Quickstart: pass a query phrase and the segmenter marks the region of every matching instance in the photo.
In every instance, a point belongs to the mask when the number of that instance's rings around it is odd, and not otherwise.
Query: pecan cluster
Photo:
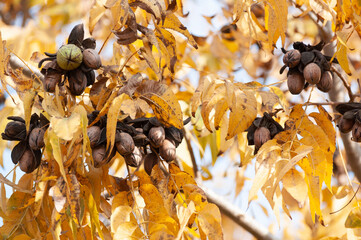
[[[282,52],[285,54],[283,58],[284,66],[279,70],[281,75],[287,66],[289,70],[287,74],[287,82],[288,88],[291,93],[295,95],[300,93],[310,84],[316,84],[316,87],[321,91],[326,92],[330,91],[333,85],[333,76],[331,71],[331,58],[333,63],[338,63],[337,59],[327,56],[321,53],[324,46],[324,42],[321,42],[314,46],[302,43],[303,42],[296,42],[292,45],[294,49],[287,51],[282,48]]]
[[[31,117],[29,130],[27,133],[26,128],[25,121],[22,117],[12,116],[8,117],[9,120],[11,120],[6,126],[4,133],[2,133],[2,138],[5,140],[16,141],[20,142],[12,149],[11,156],[13,163],[15,164],[19,163],[20,169],[27,173],[31,173],[40,165],[42,153],[41,150],[44,146],[44,136],[45,132],[49,125],[49,121],[47,119],[44,115],[40,114],[40,118],[35,112]]]
[[[93,153],[92,152],[95,167],[100,167],[109,162],[115,155],[117,151],[124,159],[128,166],[139,167],[144,158],[144,169],[150,174],[152,168],[158,161],[158,155],[165,161],[170,162],[176,158],[176,147],[179,145],[183,138],[183,131],[174,127],[164,127],[155,117],[149,118],[144,118],[132,119],[128,117],[121,121],[117,122],[115,138],[115,148],[109,152],[107,151],[106,146],[107,139],[106,134],[106,129],[107,115],[101,117],[96,123],[89,127],[87,131]],[[98,117],[99,111],[95,111],[88,115],[89,124],[92,123]]]
[[[55,54],[44,52],[48,57],[41,60],[38,67],[40,68],[45,61],[50,61],[40,70],[44,74],[43,85],[46,92],[54,92],[56,85],[62,86],[68,80],[68,88],[72,95],[81,95],[84,91],[86,87],[93,84],[95,80],[95,74],[94,70],[98,69],[102,66],[100,57],[96,51],[95,52],[96,42],[94,38],[88,38],[84,39],[84,33],[83,24],[79,24],[74,27],[71,32],[68,39],[68,44],[61,47],[59,49]]]
[[[247,132],[248,145],[255,145],[255,148],[254,153],[256,154],[262,145],[269,140],[274,138],[275,135],[282,131],[284,131],[283,127],[271,117],[271,115],[266,112],[265,112],[263,117],[257,117],[253,122],[251,126],[247,129],[248,134]]]
[[[352,136],[351,140],[357,142],[361,142],[361,103],[348,103],[344,104],[340,104],[336,106],[336,109],[342,116],[339,121],[337,126],[342,133],[347,133],[351,131],[352,131]]]

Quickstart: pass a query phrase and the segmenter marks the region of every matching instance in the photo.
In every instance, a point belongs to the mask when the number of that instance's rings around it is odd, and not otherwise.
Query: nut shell
[[[357,121],[356,121],[354,125],[353,124],[352,133],[352,141],[359,142],[361,142],[361,123]]]
[[[148,135],[148,139],[149,139],[151,144],[156,148],[158,148],[162,145],[164,140],[165,140],[165,131],[163,127],[161,126],[157,127],[152,127],[149,131]]]
[[[89,138],[91,148],[94,148],[100,139],[101,134],[101,130],[99,126],[92,126],[87,129],[87,134]]]
[[[320,81],[321,77],[321,70],[319,66],[315,63],[310,63],[304,68],[303,73],[305,80],[311,84],[316,84]]]
[[[330,91],[333,85],[333,80],[332,73],[329,71],[325,71],[322,75],[322,76],[320,80],[317,84],[317,88],[321,91],[326,92]]]
[[[96,51],[94,49],[88,48],[83,51],[83,61],[86,66],[93,69],[99,69],[101,66],[101,61],[100,57]]]
[[[259,127],[261,128],[257,128],[254,133],[254,142],[256,149],[258,149],[266,142],[271,139],[271,135],[269,129],[268,129],[265,127]]]
[[[45,76],[43,80],[43,86],[45,91],[48,92],[54,92],[57,84],[59,84],[61,80],[62,76],[63,75],[59,72],[52,71],[52,72],[49,71]]]
[[[7,136],[6,137],[6,138],[3,137],[4,139],[11,140],[7,138],[14,138],[14,140],[20,140],[25,138],[26,136],[26,127],[24,123],[17,121],[11,121],[6,125],[5,130],[3,135]]]
[[[144,168],[148,175],[151,175],[152,170],[154,166],[158,163],[158,158],[156,154],[152,152],[152,153],[147,154],[144,159]]]
[[[123,132],[117,132],[115,141],[116,143],[116,148],[119,153],[120,154],[124,156],[127,155],[131,154],[135,150],[135,146],[133,138],[127,133]]]
[[[305,79],[302,73],[298,72],[294,72],[288,75],[287,82],[288,88],[291,94],[296,95],[296,94],[300,94],[304,88],[305,83]]]
[[[344,114],[340,119],[338,125],[337,125],[341,133],[347,133],[351,131],[355,122],[356,117],[355,114],[357,112],[353,111],[348,111],[344,113]]]
[[[159,153],[162,158],[166,161],[169,162],[175,159],[176,157],[176,147],[173,141],[169,140],[170,139],[165,139],[159,149]]]
[[[84,91],[87,85],[87,78],[84,72],[79,69],[77,69],[75,70],[70,72],[69,75],[68,81],[69,83],[69,89],[72,95],[78,96],[81,95]]]
[[[138,167],[140,164],[142,160],[142,154],[139,148],[137,147],[135,147],[133,152],[130,154],[124,156],[124,159],[127,164],[132,167]]]
[[[80,48],[73,44],[69,44],[62,46],[58,51],[56,57],[57,62],[58,66],[64,70],[72,70],[78,68],[82,62],[83,58],[83,56],[82,52]]]
[[[45,130],[42,128],[37,127],[32,130],[29,136],[29,146],[34,150],[38,150],[44,147],[44,138]]]
[[[92,149],[92,155],[94,163],[94,167],[98,168],[102,166],[107,162],[106,153],[106,147],[103,145],[101,145]]]
[[[33,153],[30,149],[26,149],[21,157],[19,161],[19,166],[22,171],[26,173],[30,173],[34,171],[36,167],[36,161],[35,157]]]
[[[291,68],[296,67],[300,62],[301,58],[301,54],[298,50],[294,49],[289,51],[284,55],[283,60],[284,64]]]

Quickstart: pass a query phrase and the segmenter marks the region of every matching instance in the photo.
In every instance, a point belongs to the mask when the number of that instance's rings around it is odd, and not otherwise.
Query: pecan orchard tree
[[[360,236],[361,216],[357,192],[361,174],[361,114],[359,70],[361,63],[361,6],[357,1],[294,0],[269,1],[233,0],[215,3],[218,9],[202,17],[203,21],[194,21],[193,11],[206,7],[206,2],[171,0],[83,0],[45,1],[4,1],[0,1],[0,78],[2,85],[0,124],[2,135],[0,142],[1,166],[13,164],[13,168],[0,176],[0,215],[2,219],[1,236],[5,239],[234,239],[255,237],[259,239],[355,239]],[[205,36],[187,29],[197,24],[210,31]],[[221,185],[228,193],[227,200],[209,188]],[[252,210],[244,213],[236,202]],[[272,216],[274,223],[264,221],[265,215]]]

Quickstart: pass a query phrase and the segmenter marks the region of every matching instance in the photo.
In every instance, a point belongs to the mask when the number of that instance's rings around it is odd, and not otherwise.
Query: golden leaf
[[[149,212],[149,232],[151,235],[159,230],[156,229],[160,226],[164,224],[167,229],[175,236],[178,232],[178,225],[176,221],[168,215],[168,213],[163,203],[163,199],[155,186],[151,184],[142,184],[139,189],[140,193],[143,198],[147,208]]]
[[[302,202],[306,200],[307,194],[307,186],[303,176],[296,169],[292,169],[286,173],[283,178],[282,181],[283,186],[292,197],[299,202]]]
[[[99,215],[96,204],[95,202],[92,194],[86,186],[81,186],[82,192],[83,192],[83,196],[86,201],[87,206],[89,211],[90,217],[90,223],[93,237],[95,233],[96,232],[99,234],[100,238],[104,240],[104,238],[102,230],[100,226]]]
[[[188,207],[185,207],[177,205],[177,215],[180,223],[180,227],[176,240],[180,240],[184,231],[191,216],[195,211],[196,210],[195,207],[194,202],[191,201],[187,206]]]
[[[187,37],[190,44],[196,49],[198,48],[197,44],[192,36],[187,29],[179,20],[174,14],[168,14],[164,21],[160,26],[164,28],[166,28],[174,30],[182,34]]]
[[[336,33],[338,41],[337,42],[337,46],[336,57],[340,65],[345,72],[349,75],[351,75],[351,71],[350,71],[348,59],[347,55],[347,51],[348,47],[346,45],[346,41],[348,36],[345,33],[339,32]]]
[[[223,235],[221,223],[221,216],[220,212],[218,208],[215,204],[210,203],[206,203],[208,204],[198,213],[199,228],[204,232],[209,240],[223,239]]]
[[[51,127],[56,135],[58,137],[64,140],[69,141],[73,139],[73,135],[80,129],[81,119],[81,117],[79,113],[73,112],[73,113],[70,117],[66,118],[51,117],[50,121]]]
[[[183,120],[182,111],[178,102],[172,90],[165,85],[155,81],[149,80],[143,82],[137,89],[136,96],[146,101],[152,109],[156,117],[161,122],[167,127],[173,126],[182,130],[183,126]]]
[[[124,100],[129,99],[129,96],[124,93],[119,96],[116,97],[112,102],[109,108],[107,116],[107,125],[106,132],[107,142],[107,146],[106,146],[109,153],[110,154],[114,146],[115,140],[116,131],[117,121],[120,120],[124,119],[127,115],[122,115],[120,119],[117,117],[119,116],[121,107]]]
[[[95,3],[90,10],[89,19],[89,31],[91,35],[93,31],[96,24],[104,14],[106,10],[106,9],[103,5],[100,0],[96,0]]]
[[[352,209],[347,218],[345,222],[345,227],[348,228],[361,228],[361,211],[360,207],[356,207]]]
[[[159,0],[129,0],[129,5],[133,7],[139,7],[143,9],[154,16],[158,23],[160,22],[160,20],[164,19],[165,15],[165,12],[164,14],[161,4],[157,1]]]
[[[37,94],[35,91],[31,90],[29,91],[25,91],[27,92],[23,93],[22,99],[24,107],[24,115],[25,115],[24,119],[26,123],[26,127],[27,131],[29,131],[30,121],[32,113],[32,107],[34,103],[34,99]]]
[[[260,165],[256,171],[256,173],[251,189],[249,193],[248,202],[252,201],[252,200],[256,199],[258,191],[259,191],[264,184],[268,181],[271,174],[272,169],[277,160],[281,159],[280,158],[281,147],[277,144],[277,140],[273,138],[273,140],[268,141],[264,144],[263,144],[258,153],[257,161],[259,161]]]
[[[242,91],[242,90],[238,88],[234,88],[234,97],[232,105],[232,110],[229,116],[229,124],[227,136],[226,138],[227,140],[235,136],[235,135],[244,131],[251,125],[257,114],[257,103],[256,99],[254,95],[251,91],[246,90]]]

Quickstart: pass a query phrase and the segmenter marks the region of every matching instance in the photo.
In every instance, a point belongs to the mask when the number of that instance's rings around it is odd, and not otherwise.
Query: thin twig
[[[201,177],[196,160],[194,154],[188,134],[191,134],[187,132],[186,132],[185,136],[185,140],[187,145],[188,151],[189,151],[192,163],[194,175],[194,177],[197,182],[200,181],[201,181]]]
[[[348,102],[309,102],[307,103],[302,104],[305,105],[335,105],[344,104]]]
[[[331,71],[337,74],[338,77],[342,80],[343,84],[347,90],[349,97],[351,102],[353,102],[354,98],[354,95],[352,93],[351,88],[347,81],[343,77],[341,73],[339,73],[337,69],[332,66],[331,67]]]

